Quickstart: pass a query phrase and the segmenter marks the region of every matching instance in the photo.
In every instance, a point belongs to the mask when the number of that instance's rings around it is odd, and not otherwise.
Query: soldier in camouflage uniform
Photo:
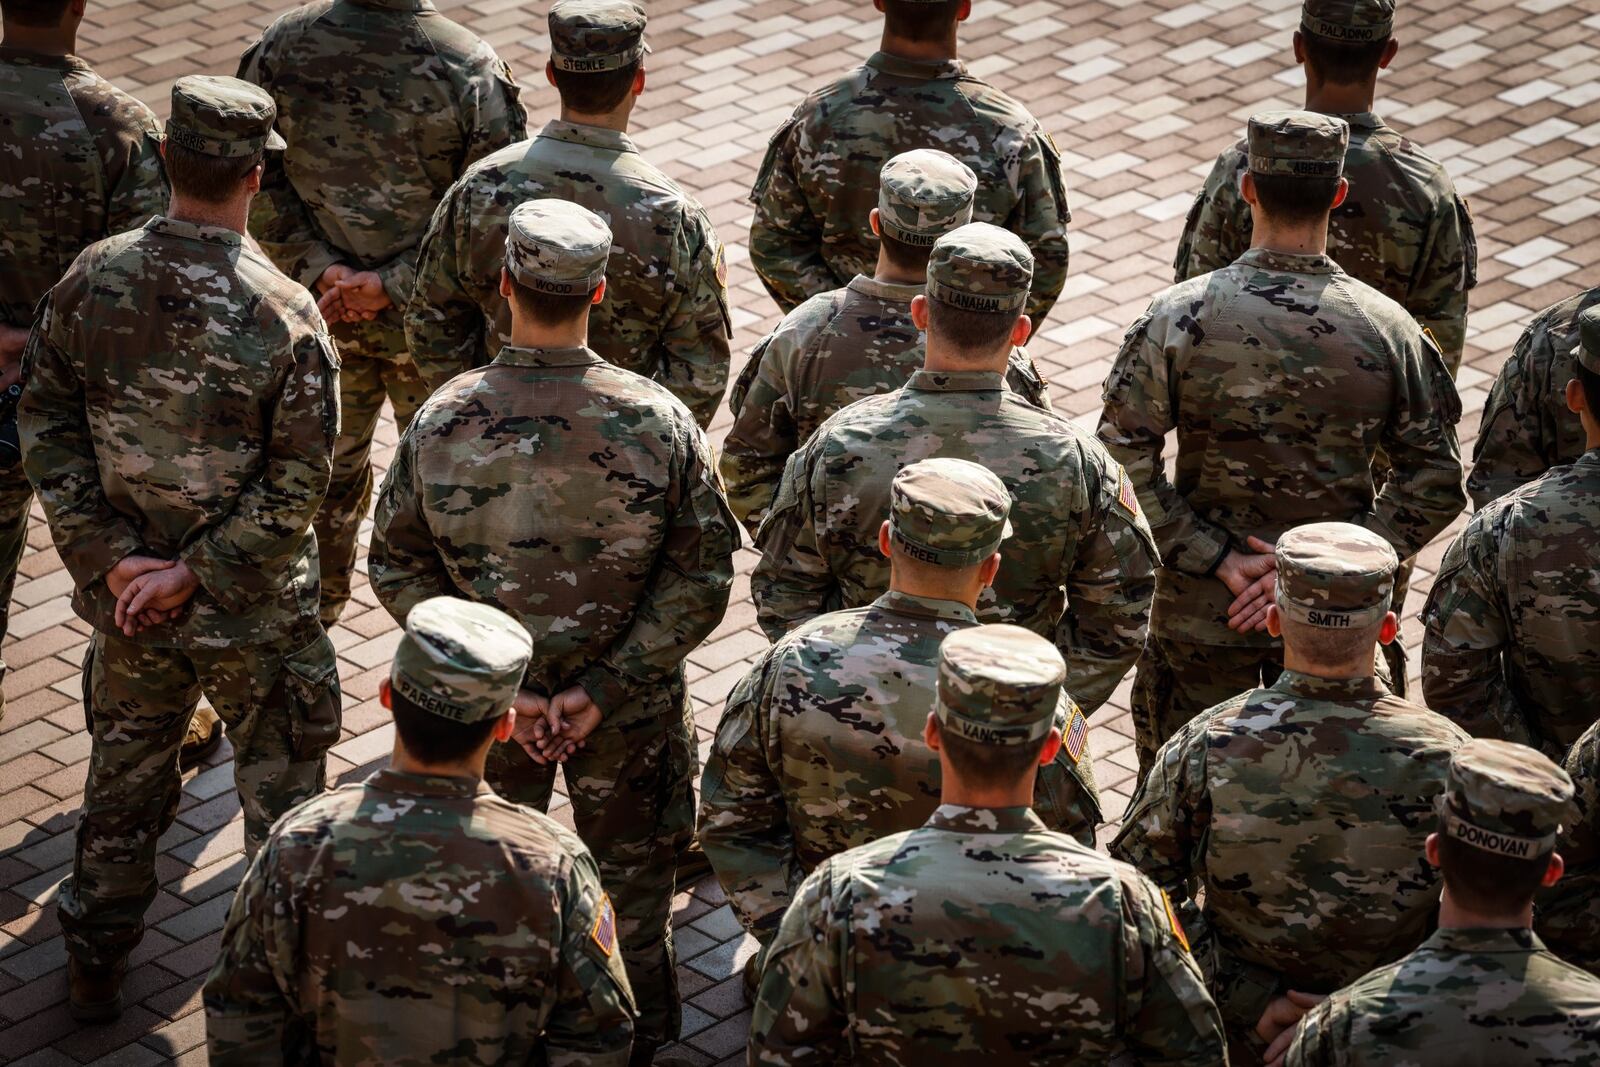
[[[1140,873],[1045,827],[1028,806],[1037,769],[1055,757],[1065,663],[1049,641],[1013,625],[985,625],[956,631],[941,645],[936,706],[924,724],[925,741],[940,756],[942,803],[922,826],[834,856],[808,875],[771,946],[751,1023],[750,1064],[862,1063],[924,1067],[967,1065],[987,1055],[1002,1063],[1105,1062],[1123,1048],[1144,1064],[1218,1065],[1226,1062],[1221,1024],[1169,901]]]
[[[1579,337],[1578,318],[1588,308],[1600,306],[1600,286],[1579,293],[1540,312],[1517,341],[1512,355],[1503,365],[1491,389],[1483,411],[1466,488],[1478,510],[1557,466],[1573,463],[1589,448],[1582,423],[1571,415],[1566,402],[1566,384],[1576,376]]]
[[[1444,884],[1438,928],[1417,950],[1330,996],[1304,1019],[1284,1062],[1293,1067],[1360,1067],[1403,1064],[1407,1067],[1459,1067],[1464,1064],[1558,1064],[1574,1067],[1600,1066],[1600,980],[1556,958],[1533,932],[1531,904],[1536,887],[1561,877],[1562,861],[1553,851],[1559,825],[1568,818],[1574,786],[1560,768],[1526,747],[1492,741],[1472,741],[1455,753],[1446,792],[1437,798],[1440,831],[1427,840],[1427,859],[1442,868]]]
[[[852,403],[825,422],[787,465],[771,511],[756,536],[762,556],[751,579],[760,625],[772,640],[823,612],[867,606],[889,588],[890,568],[878,545],[895,473],[905,465],[936,456],[971,460],[999,475],[1015,499],[1007,564],[977,604],[979,620],[1014,622],[1054,641],[1068,661],[1071,690],[1088,715],[1105,701],[1138,655],[1145,634],[1157,554],[1132,485],[1103,446],[1064,417],[1036,408],[1006,386],[1003,377],[1011,347],[1027,337],[1029,321],[1022,313],[1031,273],[1032,257],[1019,237],[991,225],[976,222],[940,237],[930,256],[927,293],[912,300],[912,319],[928,334],[924,364],[900,390]]]
[[[1269,610],[1269,630],[1284,641],[1285,670],[1270,687],[1251,690],[1198,716],[1166,742],[1132,799],[1111,853],[1136,865],[1179,902],[1229,1033],[1231,1063],[1257,1064],[1275,1032],[1268,1024],[1290,994],[1327,993],[1413,948],[1426,936],[1438,896],[1437,875],[1422,859],[1422,843],[1432,825],[1432,800],[1443,788],[1451,753],[1469,738],[1444,717],[1391,695],[1374,675],[1374,645],[1395,636],[1398,621],[1389,609],[1397,557],[1386,539],[1350,523],[1315,523],[1285,532],[1277,541],[1277,595]]]
[[[169,214],[85,249],[45,301],[24,358],[29,385],[20,410],[25,465],[46,512],[57,549],[74,581],[73,608],[94,630],[84,670],[85,710],[94,739],[72,873],[60,889],[58,912],[69,952],[72,1008],[79,1019],[105,1019],[119,1012],[121,969],[143,932],[143,914],[156,895],[156,838],[171,824],[179,798],[178,751],[193,704],[203,693],[229,727],[248,850],[253,853],[278,815],[324,787],[324,755],[340,734],[340,698],[334,650],[318,620],[317,550],[310,525],[327,487],[339,417],[335,352],[312,297],[244,243],[249,199],[259,187],[261,153],[283,147],[272,128],[274,104],[259,88],[230,78],[190,77],[175,83],[163,151],[174,194]]]
[[[1600,690],[1600,309],[1598,305],[1580,314],[1576,372],[1565,388],[1571,419],[1584,429],[1588,449],[1574,463],[1556,468],[1478,511],[1445,553],[1424,610],[1423,686],[1429,705],[1465,726],[1474,736],[1495,737],[1527,744],[1558,760],[1597,718],[1596,692]]]
[[[377,598],[399,620],[424,597],[445,594],[498,605],[518,619],[536,639],[522,703],[526,711],[544,713],[559,732],[493,750],[487,780],[506,798],[542,809],[549,804],[556,768],[549,758],[583,742],[564,765],[577,830],[595,854],[606,886],[616,896],[622,955],[641,1009],[634,1059],[647,1064],[654,1047],[676,1036],[680,1016],[669,927],[675,858],[692,836],[695,742],[683,662],[717,625],[727,607],[739,530],[719,490],[710,446],[687,408],[662,386],[605,362],[585,344],[588,309],[603,302],[612,233],[594,213],[567,201],[539,200],[518,206],[509,219],[501,290],[512,309],[511,338],[487,368],[459,375],[425,403],[402,440],[379,497],[369,567]]]
[[[756,207],[749,240],[752,265],[784,313],[869,271],[877,258],[878,239],[868,223],[881,167],[894,155],[913,149],[938,147],[956,156],[979,176],[971,218],[1006,228],[1024,240],[1035,258],[1035,275],[1026,310],[1037,330],[1061,293],[1067,275],[1069,206],[1057,148],[1050,136],[1019,102],[970,73],[957,57],[957,25],[970,15],[971,0],[874,0],[886,20],[880,49],[861,67],[809,95],[773,136],[750,196]]]
[[[268,157],[261,194],[252,205],[251,232],[283,272],[317,294],[340,352],[342,425],[332,483],[316,524],[322,573],[322,620],[330,628],[345,608],[372,486],[370,447],[386,395],[402,431],[429,391],[407,354],[402,314],[414,282],[419,244],[439,199],[468,166],[489,153],[526,137],[525,118],[510,71],[488,44],[437,11],[430,0],[318,0],[280,17],[243,56],[238,75],[265,88],[278,106],[277,128],[289,147]]]
[[[1575,816],[1567,821],[1557,846],[1565,864],[1565,874],[1557,885],[1538,896],[1536,929],[1556,954],[1600,977],[1600,722],[1596,723],[1572,746],[1566,757],[1564,769],[1575,785]]]
[[[489,748],[510,741],[517,716],[512,707],[529,662],[532,644],[524,627],[496,608],[441,596],[413,607],[379,700],[394,713],[396,737],[390,767],[298,806],[277,824],[232,901],[218,959],[205,986],[208,1050],[212,1067],[280,1062],[407,1067],[454,1062],[626,1067],[631,1046],[633,1001],[616,944],[616,919],[593,858],[577,837],[544,814],[504,800],[482,781]]]
[[[593,310],[589,342],[602,359],[663,384],[689,408],[702,427],[708,426],[722,398],[729,372],[731,323],[728,310],[724,251],[702,206],[644,159],[626,133],[633,105],[644,86],[645,12],[634,0],[556,0],[548,16],[553,57],[545,71],[563,99],[560,118],[547,123],[535,137],[495,152],[471,168],[445,195],[423,239],[414,292],[404,314],[409,350],[429,387],[437,388],[461,371],[486,365],[508,340],[510,317],[498,285],[509,213],[526,200],[555,197],[581,204],[603,217],[617,238],[607,269],[608,297]]]
[[[821,616],[790,632],[760,659],[729,696],[702,782],[701,841],[742,924],[762,942],[770,940],[801,879],[829,856],[926,822],[939,801],[939,757],[924,743],[922,732],[935,700],[939,643],[952,632],[977,625],[975,602],[1002,563],[999,549],[1009,530],[1010,493],[996,475],[963,459],[929,459],[912,464],[896,474],[880,542],[891,563],[890,589],[868,607]],[[1092,849],[1101,814],[1083,712],[1065,695],[1055,725],[1065,739],[1057,756],[1040,769],[1033,798],[1033,811],[1045,827],[1071,834]]]
[[[1106,384],[1099,436],[1129,472],[1162,549],[1151,635],[1134,685],[1133,711],[1142,769],[1147,769],[1157,747],[1197,713],[1274,677],[1279,667],[1279,648],[1261,628],[1273,590],[1271,542],[1287,528],[1320,520],[1352,521],[1381,535],[1407,560],[1449,524],[1465,503],[1456,433],[1461,404],[1439,350],[1400,306],[1343,271],[1318,248],[1324,235],[1325,209],[1343,196],[1342,168],[1347,129],[1343,120],[1305,112],[1267,112],[1250,119],[1250,167],[1242,186],[1255,214],[1255,245],[1230,266],[1167,289],[1128,331]],[[1168,481],[1162,460],[1164,436],[1177,430],[1176,478]],[[1380,492],[1374,492],[1374,460],[1382,450],[1394,467]]]
[[[977,180],[969,167],[942,151],[919,149],[891,158],[881,172],[878,204],[868,220],[880,240],[874,275],[859,274],[843,288],[817,295],[789,313],[775,331],[757,345],[730,392],[729,405],[735,417],[724,446],[720,465],[731,505],[753,536],[768,509],[787,459],[827,417],[853,401],[897,389],[923,362],[921,335],[910,316],[910,302],[925,291],[927,259],[936,238],[970,221]],[[1024,349],[1013,349],[1006,375],[1007,385],[1037,406],[1050,410],[1047,388]]]

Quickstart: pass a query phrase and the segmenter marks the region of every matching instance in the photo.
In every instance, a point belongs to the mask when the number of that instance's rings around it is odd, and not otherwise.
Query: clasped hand
[[[1230,549],[1214,573],[1236,595],[1228,610],[1230,629],[1241,633],[1266,629],[1267,608],[1273,603],[1276,579],[1276,561],[1273,544],[1252,536],[1247,538],[1248,553]]]
[[[328,323],[370,321],[392,304],[384,289],[381,276],[376,271],[359,271],[344,264],[334,264],[324,271],[316,284],[319,295],[318,307]]]
[[[167,622],[175,618],[199,586],[198,579],[185,562],[134,555],[129,555],[118,562],[105,577],[108,587],[116,598],[115,623],[127,637],[132,638],[141,631]]]
[[[534,761],[540,764],[563,763],[586,744],[586,739],[601,722],[602,712],[581,686],[574,686],[546,698],[526,690],[520,691],[514,703],[517,716],[513,737]]]

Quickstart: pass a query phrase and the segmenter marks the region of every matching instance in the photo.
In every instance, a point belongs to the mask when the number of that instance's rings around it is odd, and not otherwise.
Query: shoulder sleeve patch
[[[727,270],[725,252],[719,240],[715,261],[715,276],[725,295],[727,291]]]
[[[1119,480],[1118,502],[1133,518],[1139,518],[1139,504],[1136,492],[1132,483],[1125,470],[1119,466],[1118,470]]]
[[[616,940],[616,921],[614,909],[608,894],[602,893],[595,923],[590,935],[591,939],[601,950],[606,958],[610,958],[615,948]],[[1171,912],[1169,903],[1168,908],[1170,916]]]
[[[1064,734],[1063,747],[1075,765],[1079,763],[1087,741],[1088,729],[1086,718],[1075,701],[1070,701],[1069,720]]]
[[[1186,935],[1178,919],[1174,907],[1166,890],[1160,890],[1164,907],[1171,931],[1183,949],[1188,954],[1191,950]]]

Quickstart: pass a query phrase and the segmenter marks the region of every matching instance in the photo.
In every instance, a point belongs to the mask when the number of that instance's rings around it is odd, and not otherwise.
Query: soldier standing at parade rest
[[[476,164],[448,191],[432,219],[422,245],[415,288],[404,315],[409,351],[429,386],[436,389],[460,371],[485,365],[509,339],[510,311],[498,288],[509,212],[528,199],[559,198],[583,205],[605,219],[616,240],[606,269],[608,296],[592,310],[589,343],[604,360],[659,382],[688,406],[701,426],[708,426],[722,399],[729,370],[731,336],[724,251],[703,208],[668,177],[646,161],[628,135],[632,110],[646,84],[646,13],[634,0],[555,0],[548,15],[552,55],[545,74],[561,96],[561,113],[533,138],[498,151]]]
[[[936,706],[924,723],[924,741],[940,757],[942,802],[923,825],[830,858],[805,878],[770,947],[752,1020],[748,1060],[753,1065],[844,1063],[954,1067],[986,1055],[1000,1062],[1105,1062],[1123,1048],[1143,1064],[1219,1065],[1227,1063],[1220,1020],[1170,904],[1158,888],[1135,870],[1044,826],[1029,808],[1037,769],[1053,760],[1063,739],[1055,728],[1066,666],[1050,641],[1003,623],[966,628],[946,638],[940,650]]]
[[[868,223],[881,167],[893,156],[912,149],[939,147],[951,152],[979,176],[972,219],[1003,227],[1023,239],[1035,259],[1036,273],[1025,309],[1036,331],[1061,293],[1067,275],[1069,207],[1057,147],[1038,121],[1017,101],[970,73],[958,57],[958,25],[972,14],[972,0],[873,0],[886,19],[879,49],[863,66],[809,95],[773,136],[750,196],[755,206],[750,237],[750,261],[770,293],[786,314],[813,296],[837,289],[873,268],[878,242]]]
[[[895,474],[909,463],[932,457],[967,459],[999,475],[1014,499],[1009,562],[977,604],[980,620],[1016,622],[1054,641],[1068,661],[1073,691],[1087,715],[1101,707],[1139,654],[1147,622],[1157,552],[1131,483],[1102,445],[1069,420],[1034,406],[1008,388],[1003,377],[1012,347],[1026,338],[1030,326],[1023,310],[1032,270],[1032,257],[1020,238],[995,226],[975,222],[939,237],[929,257],[927,293],[912,299],[912,320],[928,334],[923,365],[900,390],[856,402],[830,417],[789,461],[770,513],[756,536],[762,557],[751,578],[760,625],[771,639],[826,611],[866,606],[889,588],[890,568],[878,544]]]
[[[370,449],[385,395],[402,432],[429,391],[407,353],[401,314],[414,283],[419,243],[439,199],[468,166],[484,155],[526,137],[525,119],[509,69],[488,44],[435,10],[430,0],[318,0],[279,17],[240,59],[239,77],[262,86],[274,99],[287,149],[267,157],[261,193],[252,204],[251,233],[285,274],[315,292],[341,354],[341,430],[330,488],[316,523],[321,569],[323,624],[331,629],[347,603],[372,485]]]
[[[213,1067],[281,1062],[416,1067],[444,1062],[545,1063],[557,1067],[626,1067],[631,1042],[633,1001],[616,944],[615,916],[591,854],[574,835],[544,814],[502,799],[482,779],[489,748],[510,741],[517,716],[512,707],[532,651],[522,625],[496,608],[440,596],[413,607],[378,699],[394,714],[395,740],[390,767],[303,804],[279,821],[235,894],[204,995],[209,1057]]]
[[[854,401],[898,389],[923,362],[922,335],[909,313],[912,299],[925,293],[929,253],[938,237],[969,222],[977,180],[970,168],[945,152],[920,148],[889,159],[879,177],[879,197],[868,221],[880,240],[874,274],[859,274],[843,288],[816,295],[791,312],[756,348],[730,391],[729,406],[735,417],[722,450],[721,470],[733,509],[753,536],[767,512],[788,457],[833,413]],[[1006,372],[1007,385],[1034,404],[1049,411],[1048,388],[1024,349],[1014,348]]]
[[[724,617],[739,531],[717,485],[711,447],[686,407],[661,385],[605,362],[585,344],[589,310],[604,300],[613,235],[595,213],[566,201],[543,199],[521,205],[510,215],[500,286],[512,314],[511,338],[488,367],[460,375],[427,400],[403,438],[379,497],[369,566],[375,594],[397,620],[430,595],[460,596],[506,609],[535,639],[519,710],[528,721],[517,745],[496,746],[489,757],[487,779],[501,796],[542,810],[550,803],[558,759],[564,759],[576,830],[594,853],[605,885],[616,899],[620,948],[640,1010],[632,1060],[642,1064],[678,1033],[681,1013],[669,933],[676,858],[693,835],[696,750],[684,662]]]
[[[1395,638],[1397,623],[1390,606],[1397,559],[1388,542],[1370,531],[1346,523],[1315,523],[1287,531],[1277,541],[1276,599],[1269,609],[1269,631],[1283,639],[1285,669],[1271,686],[1251,690],[1198,716],[1166,742],[1133,796],[1111,853],[1137,866],[1179,901],[1229,1034],[1231,1063],[1258,1064],[1269,1041],[1306,1006],[1308,994],[1326,993],[1413,948],[1426,936],[1438,897],[1437,874],[1420,858],[1435,795],[1442,789],[1451,753],[1469,738],[1444,717],[1393,695],[1375,678],[1375,644]]]
[[[1566,871],[1558,884],[1541,892],[1537,900],[1535,929],[1557,955],[1600,977],[1600,721],[1595,722],[1569,750],[1563,768],[1574,784],[1574,815],[1566,820],[1558,846]]]
[[[1427,862],[1441,869],[1444,883],[1437,930],[1415,951],[1332,995],[1278,1041],[1289,1067],[1461,1067],[1465,1065],[1561,1064],[1565,1067],[1594,1067],[1600,1063],[1600,980],[1560,959],[1532,931],[1535,891],[1558,882],[1563,872],[1562,856],[1555,851],[1560,825],[1570,818],[1573,784],[1557,765],[1523,745],[1476,739],[1455,752],[1445,792],[1436,798],[1438,829],[1425,840]]]
[[[1249,167],[1240,187],[1254,214],[1253,246],[1231,265],[1171,287],[1130,327],[1105,385],[1100,437],[1128,471],[1163,552],[1149,639],[1139,665],[1132,701],[1141,770],[1148,769],[1158,745],[1199,712],[1276,676],[1281,651],[1262,629],[1273,591],[1271,543],[1288,528],[1321,520],[1354,522],[1384,537],[1403,560],[1413,557],[1459,513],[1465,501],[1455,427],[1461,404],[1439,350],[1401,306],[1342,271],[1325,253],[1329,210],[1341,203],[1348,187],[1341,175],[1349,129],[1343,120],[1304,111],[1255,114],[1249,122]],[[1169,482],[1162,459],[1165,434],[1177,430],[1176,476]],[[1376,492],[1373,465],[1381,450],[1393,468]]]
[[[175,82],[163,153],[173,192],[169,214],[87,248],[51,292],[29,340],[20,426],[27,472],[40,497],[58,550],[74,581],[73,608],[94,629],[84,669],[85,705],[93,739],[72,872],[60,888],[58,912],[68,952],[70,1009],[82,1021],[106,1020],[120,1013],[122,976],[157,891],[156,840],[171,823],[179,801],[178,751],[196,701],[203,693],[228,726],[248,854],[254,853],[277,816],[323,788],[325,753],[340,736],[340,695],[334,649],[318,620],[318,558],[311,522],[327,488],[339,418],[336,354],[313,298],[244,242],[249,202],[260,186],[263,153],[284,147],[272,129],[275,105],[258,87],[231,78],[187,77]]]

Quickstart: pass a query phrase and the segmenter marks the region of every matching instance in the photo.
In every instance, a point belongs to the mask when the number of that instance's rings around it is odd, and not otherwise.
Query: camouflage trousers
[[[695,816],[692,787],[697,762],[692,715],[681,681],[662,688],[674,691],[661,712],[617,725],[604,722],[588,737],[587,746],[563,765],[577,832],[595,856],[603,885],[615,904],[624,963],[640,1013],[635,1025],[635,1049],[676,1039],[680,1031],[681,1011],[670,922],[677,858],[692,838]],[[493,746],[485,775],[491,786],[505,798],[544,810],[551,799],[556,767],[538,765],[516,743]]]
[[[334,647],[320,626],[312,619],[289,636],[266,644],[224,649],[153,648],[105,632],[94,634],[84,665],[84,703],[93,746],[77,832],[73,871],[60,888],[57,910],[69,953],[90,966],[108,966],[129,954],[142,937],[145,912],[155,898],[157,839],[173,824],[180,797],[179,752],[192,711],[203,693],[223,720],[234,751],[234,774],[244,818],[246,853],[253,856],[278,816],[325,788],[325,754],[339,737],[340,695]]]
[[[366,516],[372,488],[371,448],[385,398],[391,402],[397,424],[402,433],[430,392],[413,364],[405,354],[403,333],[387,327],[385,316],[370,323],[338,324],[332,329],[342,360],[340,372],[341,429],[335,446],[329,490],[314,522],[320,556],[321,616],[324,626],[330,629],[338,620],[350,597],[361,525]]]
[[[19,562],[25,549],[29,512],[33,494],[29,482],[19,464],[0,471],[0,645],[4,642],[8,627],[11,602]],[[4,716],[5,704],[3,684],[7,669],[5,662],[0,659],[0,721]]]
[[[1220,646],[1174,641],[1151,634],[1138,662],[1131,697],[1131,709],[1141,778],[1149,769],[1162,744],[1198,714],[1245,691],[1275,681],[1282,669],[1280,646]]]

